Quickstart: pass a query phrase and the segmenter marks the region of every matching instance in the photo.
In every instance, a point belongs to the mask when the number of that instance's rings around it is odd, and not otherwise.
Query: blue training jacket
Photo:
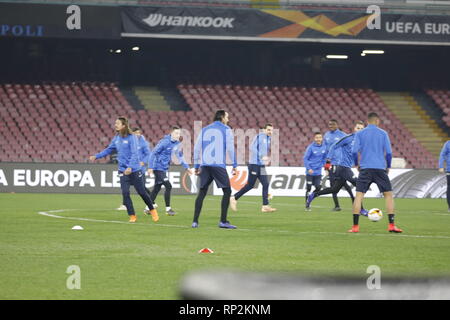
[[[439,159],[439,168],[444,168],[444,160],[446,163],[446,172],[450,172],[450,140],[449,139],[444,145],[441,151]]]
[[[120,135],[115,135],[108,147],[99,153],[94,156],[98,159],[105,157],[115,151],[117,152],[118,168],[120,172],[124,172],[127,168],[131,168],[133,172],[141,170],[138,148],[138,143],[137,138],[134,134],[130,134],[122,138]]]
[[[353,148],[355,134],[353,133],[342,138],[331,146],[327,158],[332,158],[336,152],[339,152],[340,156],[336,161],[335,164],[341,166],[350,168],[354,166],[354,160],[352,152],[352,146]]]
[[[237,168],[237,163],[234,145],[234,137],[231,128],[219,121],[216,121],[211,124],[203,128],[202,129],[197,139],[194,149],[194,166],[197,170],[201,166],[209,166],[226,168],[226,154],[228,154],[233,164],[233,168]]]
[[[377,126],[373,124],[369,124],[367,127],[359,131],[355,134],[354,143],[352,148],[352,152],[355,165],[358,165],[358,153],[361,153],[360,169],[382,169],[384,170],[391,167],[392,155],[391,143],[387,132],[381,129]]]
[[[333,154],[333,158],[328,158],[328,154],[332,145],[338,141],[345,136],[347,134],[337,128],[335,131],[329,131],[324,134],[324,144],[326,145],[327,159],[329,159],[330,160],[332,164],[336,164],[340,157],[340,152],[336,152]]]
[[[303,158],[304,161],[304,165],[306,169],[306,174],[316,176],[322,174],[322,168],[326,161],[326,155],[327,155],[325,142],[319,145],[313,141],[307,148]],[[314,171],[313,174],[309,174],[307,171],[311,169]]]
[[[145,165],[141,167],[141,171],[145,174],[148,166],[149,159],[151,152],[151,148],[149,143],[142,134],[141,136],[137,138],[138,142],[138,148],[139,158],[140,162],[144,162]]]
[[[261,159],[265,156],[268,156],[270,148],[271,142],[271,137],[264,133],[259,133],[253,140],[251,144],[251,154],[249,163],[251,164],[260,165],[264,165],[264,161]]]
[[[160,171],[166,171],[169,169],[172,156],[172,154],[175,154],[181,163],[184,168],[188,169],[189,167],[187,163],[185,162],[182,151],[181,152],[180,147],[181,141],[172,140],[170,134],[164,136],[155,147],[152,152],[149,158],[149,168]]]

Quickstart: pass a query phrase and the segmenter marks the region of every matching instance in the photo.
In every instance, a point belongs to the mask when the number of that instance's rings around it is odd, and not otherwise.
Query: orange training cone
[[[214,251],[208,248],[204,248],[202,249],[197,253],[214,253]]]

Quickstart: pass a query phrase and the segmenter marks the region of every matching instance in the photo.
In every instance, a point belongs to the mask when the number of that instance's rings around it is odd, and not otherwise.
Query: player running
[[[207,194],[208,188],[214,180],[217,186],[222,189],[223,193],[221,204],[221,215],[219,224],[219,228],[234,229],[238,228],[227,221],[227,216],[231,193],[231,187],[230,182],[226,168],[226,154],[228,154],[233,163],[232,175],[236,174],[236,169],[237,165],[234,144],[234,138],[231,128],[227,125],[229,121],[229,114],[223,110],[218,110],[214,117],[214,122],[202,129],[194,148],[194,161],[195,173],[200,176],[200,189],[195,204],[195,208],[192,228],[198,228],[200,223],[198,223],[204,199]]]
[[[170,134],[164,136],[155,147],[148,160],[149,165],[148,174],[154,174],[155,178],[155,185],[150,195],[153,205],[156,207],[155,200],[163,184],[165,188],[164,196],[166,207],[166,214],[173,217],[176,213],[171,207],[171,194],[172,186],[168,178],[167,172],[169,170],[172,154],[175,154],[185,169],[191,174],[189,166],[184,159],[182,151],[180,149],[180,145],[182,140],[180,127],[176,126],[173,126]]]
[[[326,151],[327,147],[323,142],[323,135],[319,132],[314,132],[314,142],[310,144],[307,148],[303,158],[306,172],[306,179],[307,183],[305,199],[306,205],[306,211],[311,211],[310,206],[308,202],[308,197],[313,185],[315,188],[315,193],[321,189],[322,173],[322,168],[325,163],[327,154]]]
[[[329,131],[325,133],[324,137],[324,141],[327,149],[326,151],[328,155],[331,146],[345,136],[347,134],[338,129],[338,122],[334,119],[330,119],[328,125]],[[339,156],[337,152],[331,159],[327,159],[325,166],[325,168],[328,172],[330,184],[330,186],[333,184],[334,176],[332,168]],[[333,211],[341,211],[338,198],[336,193],[332,194],[335,206]],[[349,186],[345,182],[344,187],[349,194],[353,202],[353,195]]]
[[[269,185],[265,165],[270,160],[268,156],[271,144],[271,138],[273,131],[273,125],[269,123],[264,126],[263,131],[254,138],[251,144],[251,154],[248,169],[248,180],[246,185],[233,196],[230,199],[230,206],[233,211],[237,211],[237,200],[253,188],[258,179],[262,185],[262,196],[263,202],[261,212],[274,212],[278,209],[270,207],[268,196]]]
[[[151,153],[151,148],[149,143],[142,134],[142,130],[136,127],[132,129],[133,134],[136,135],[138,142],[139,164],[141,165],[142,177],[144,183],[144,187],[150,196],[150,191],[145,187],[146,181],[146,177],[148,162],[149,157]],[[117,210],[127,210],[125,204],[122,204],[121,206],[116,209]],[[148,207],[145,209],[148,210]]]
[[[442,173],[446,172],[447,182],[447,194],[446,199],[447,197],[448,210],[450,213],[450,140],[444,144],[444,145],[441,151],[439,159],[439,172]],[[444,169],[444,161],[446,164],[446,169]]]
[[[306,205],[308,209],[314,199],[322,195],[331,194],[337,194],[347,181],[356,186],[357,179],[352,170],[351,169],[354,165],[354,161],[352,152],[352,148],[354,141],[355,133],[363,129],[364,129],[364,122],[357,121],[354,128],[354,133],[345,136],[332,145],[327,156],[330,159],[335,159],[335,163],[331,169],[334,177],[331,187],[321,190],[316,190],[308,196]],[[362,208],[360,214],[367,216],[368,211]],[[340,157],[336,159],[334,155],[336,152],[340,152]],[[352,202],[355,200],[352,194]]]
[[[156,210],[153,206],[150,197],[145,188],[142,176],[141,165],[140,167],[139,160],[138,144],[137,137],[132,132],[129,126],[128,119],[124,117],[118,117],[115,122],[115,129],[117,133],[112,140],[109,146],[101,152],[88,158],[92,161],[105,157],[115,151],[117,152],[118,168],[123,199],[123,202],[126,206],[129,217],[129,222],[136,222],[136,215],[130,195],[130,187],[132,184],[139,195],[150,209],[150,213],[154,222],[159,220],[158,214]]]
[[[359,170],[359,174],[356,185],[356,196],[353,205],[353,225],[349,232],[355,233],[359,232],[359,215],[363,198],[372,183],[376,183],[385,200],[389,221],[388,232],[400,233],[403,231],[396,227],[394,221],[394,204],[392,188],[388,175],[392,159],[392,153],[390,140],[387,132],[379,128],[380,120],[379,116],[375,113],[369,113],[368,118],[368,125],[365,129],[358,131],[355,135],[352,151],[355,164]],[[360,163],[358,156],[360,154]]]

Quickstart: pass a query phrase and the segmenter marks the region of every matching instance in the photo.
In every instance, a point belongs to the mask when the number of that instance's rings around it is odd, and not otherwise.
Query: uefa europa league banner
[[[28,163],[0,163],[0,192],[35,193],[109,193],[120,194],[120,183],[117,171],[117,164],[74,164]],[[446,176],[435,170],[392,169],[389,174],[396,198],[445,198],[447,188]],[[304,196],[306,189],[305,167],[268,167],[267,172],[269,184],[269,192],[274,196]],[[197,193],[199,182],[198,176],[189,176],[182,166],[172,166],[168,176],[173,187],[172,193],[178,195],[192,195]],[[230,183],[234,193],[246,184],[248,175],[247,168],[243,166],[238,168],[238,175],[231,176],[231,167],[228,168]],[[254,189],[246,194],[261,197],[262,191],[261,185],[257,182]],[[368,197],[381,197],[376,185],[372,185],[367,194]],[[209,190],[211,194],[218,195],[222,194],[222,190],[213,185]],[[146,187],[151,189],[154,185],[154,178],[146,176]],[[330,182],[323,176],[322,185],[327,186]],[[339,196],[348,197],[348,193],[340,191]],[[357,171],[353,169],[356,176]]]
[[[0,163],[0,192],[33,193],[86,193],[90,194],[99,193],[109,193],[120,194],[120,180],[117,169],[117,164],[66,164],[44,163]],[[168,176],[173,187],[172,193],[177,195],[184,194],[192,194],[197,192],[196,181],[196,177],[190,177],[182,166],[172,166]],[[154,177],[146,176],[146,187],[151,189],[154,185]],[[130,192],[135,192],[133,187]]]
[[[356,9],[351,11],[335,10],[334,11],[265,9],[237,8],[166,7],[155,7],[122,7],[121,12],[123,27],[122,36],[131,37],[165,37],[202,38],[255,40],[255,38],[276,40],[297,41],[329,41],[350,42],[391,41],[407,43],[412,42],[427,43],[425,42],[441,43],[450,42],[450,16],[429,16],[382,13],[379,7],[371,6],[367,9]]]

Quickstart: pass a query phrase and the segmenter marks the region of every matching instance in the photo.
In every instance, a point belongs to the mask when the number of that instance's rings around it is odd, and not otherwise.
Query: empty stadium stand
[[[427,89],[426,92],[433,100],[440,109],[442,110],[443,114],[442,120],[444,121],[447,126],[450,126],[450,90],[439,90]]]
[[[365,119],[368,112],[375,110],[383,117],[382,127],[390,133],[394,156],[405,158],[410,168],[435,168],[437,159],[421,144],[383,102],[378,94],[371,89],[286,86],[255,86],[223,84],[199,84],[179,83],[177,88],[192,110],[186,111],[151,111],[143,109],[137,110],[127,101],[116,83],[100,82],[74,82],[70,83],[12,84],[0,84],[0,115],[5,125],[0,126],[0,161],[31,162],[86,162],[88,157],[106,147],[114,133],[113,124],[115,118],[122,115],[130,118],[131,126],[140,126],[148,140],[154,145],[169,130],[171,125],[177,124],[193,133],[195,121],[202,121],[203,126],[210,122],[214,110],[221,108],[229,110],[232,128],[259,128],[269,121],[280,129],[280,165],[287,166],[303,165],[302,158],[306,146],[311,142],[313,131],[327,131],[326,123],[332,117],[338,120],[342,130],[350,133],[356,120]],[[448,94],[438,102],[447,109]]]

